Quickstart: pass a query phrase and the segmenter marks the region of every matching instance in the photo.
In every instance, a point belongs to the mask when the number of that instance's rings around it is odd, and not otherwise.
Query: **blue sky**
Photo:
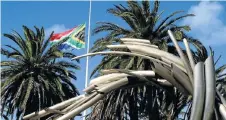
[[[88,25],[88,16],[89,2],[87,1],[81,2],[83,1],[70,1],[66,2],[2,2],[1,7],[2,18],[1,25],[1,33],[11,33],[12,29],[17,31],[22,34],[22,25],[25,25],[33,29],[33,26],[44,27],[47,35],[54,30],[56,33],[64,31],[73,27],[79,24],[85,23]],[[220,60],[218,66],[222,64],[226,64],[226,55],[225,51],[226,39],[226,11],[225,13],[226,6],[226,2],[199,2],[195,1],[191,2],[163,2],[163,0],[160,4],[160,11],[164,10],[163,18],[173,12],[177,10],[184,10],[187,14],[187,12],[196,14],[196,17],[184,19],[177,24],[187,24],[191,26],[193,30],[189,34],[194,37],[199,38],[206,46],[211,45],[215,52],[216,57],[222,55]],[[93,1],[92,4],[91,30],[96,26],[96,22],[101,21],[106,21],[113,22],[126,27],[126,24],[122,20],[115,17],[113,15],[107,14],[106,9],[113,7],[114,4],[125,4],[125,1],[107,1],[103,2]],[[84,87],[85,75],[85,58],[80,61],[81,70],[76,72],[77,74],[78,80],[74,82],[76,86],[81,92]],[[90,74],[92,70],[99,62],[101,57],[95,57],[90,59],[89,72]],[[105,34],[104,33],[95,36],[91,36],[90,41],[90,47],[94,41]],[[1,37],[1,45],[12,44],[9,40]],[[74,51],[77,55],[81,55],[86,53],[86,49],[82,49],[80,50]],[[3,60],[7,58],[1,56]],[[88,26],[85,33],[88,31]]]

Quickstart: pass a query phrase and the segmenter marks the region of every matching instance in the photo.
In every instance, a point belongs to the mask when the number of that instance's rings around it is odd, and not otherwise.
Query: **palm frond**
[[[224,65],[223,65],[216,69],[215,73],[217,74],[215,75],[220,75],[222,72],[226,70],[226,64]]]
[[[177,11],[175,12],[174,12],[163,20],[162,21],[158,26],[158,27],[155,32],[156,32],[164,25],[166,21],[170,19],[172,17],[179,13],[185,12],[183,11]]]
[[[21,109],[23,110],[26,109],[27,100],[29,99],[31,91],[33,87],[33,83],[34,83],[33,77],[30,77],[27,83],[27,91],[24,97],[23,101],[21,105]]]

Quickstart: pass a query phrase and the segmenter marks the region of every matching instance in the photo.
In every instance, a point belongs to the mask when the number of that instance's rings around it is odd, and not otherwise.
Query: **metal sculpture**
[[[73,59],[77,59],[88,56],[101,55],[107,55],[112,54],[117,55],[124,55],[137,56],[152,61],[154,65],[153,67],[153,71],[148,70],[142,71],[133,71],[129,70],[129,71],[114,69],[106,70],[102,70],[103,75],[96,78],[91,81],[88,87],[84,89],[85,95],[81,95],[62,102],[41,111],[32,113],[23,117],[23,119],[37,119],[53,113],[55,114],[54,119],[59,120],[67,120],[72,118],[92,106],[104,97],[107,93],[111,91],[119,88],[123,86],[127,85],[131,77],[135,77],[140,78],[139,80],[150,84],[159,85],[155,82],[159,82],[160,84],[173,86],[179,89],[182,93],[192,95],[193,99],[190,120],[211,120],[214,114],[219,114],[222,119],[226,120],[226,101],[219,92],[222,88],[219,84],[216,88],[215,68],[214,70],[213,56],[212,55],[207,58],[205,62],[200,62],[195,64],[189,45],[186,39],[182,39],[185,45],[186,51],[188,57],[185,56],[178,44],[171,31],[169,29],[168,33],[175,46],[178,53],[179,57],[176,56],[165,51],[160,50],[157,46],[150,44],[149,40],[145,40],[129,38],[122,38],[121,40],[124,44],[116,45],[108,45],[107,47],[113,51],[91,53],[73,58]],[[155,81],[151,81],[145,78],[147,77],[155,77],[156,73],[165,80],[160,79],[160,78]],[[113,50],[118,48],[123,49],[129,49],[131,52],[115,51]],[[221,113],[215,113],[216,110]],[[219,99],[216,102],[215,99]]]

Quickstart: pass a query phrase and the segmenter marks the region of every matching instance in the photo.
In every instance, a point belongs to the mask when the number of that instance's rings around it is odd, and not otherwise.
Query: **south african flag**
[[[62,43],[59,47],[59,49],[63,50],[64,49],[74,48],[77,49],[85,48],[85,26],[86,26],[85,24],[81,24],[76,27],[69,30],[61,33],[53,34],[51,38],[50,39],[51,45],[53,45],[58,42],[62,40],[66,37],[70,37],[69,38],[66,42]]]

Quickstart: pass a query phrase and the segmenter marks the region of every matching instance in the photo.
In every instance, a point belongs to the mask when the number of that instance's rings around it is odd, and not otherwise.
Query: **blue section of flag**
[[[72,47],[66,43],[62,43],[62,44],[58,46],[58,49],[61,50],[72,50]]]

